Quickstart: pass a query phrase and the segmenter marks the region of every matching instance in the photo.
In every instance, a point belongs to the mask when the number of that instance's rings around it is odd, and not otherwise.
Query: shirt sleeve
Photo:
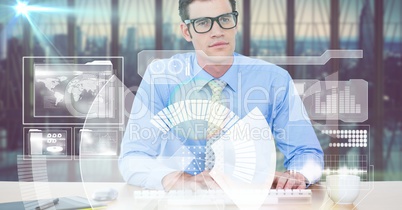
[[[158,90],[158,85],[152,85],[150,74],[146,73],[140,86],[135,97],[124,134],[121,145],[121,150],[119,158],[119,169],[125,181],[129,184],[148,189],[163,189],[162,180],[165,175],[178,170],[169,167],[165,164],[158,160],[164,140],[167,136],[151,122],[152,117],[165,106],[162,98]]]
[[[309,118],[306,113],[305,108],[294,86],[294,84],[289,74],[286,79],[278,80],[275,97],[274,111],[273,129],[276,142],[279,149],[284,155],[284,165],[286,169],[302,173],[306,178],[307,184],[313,184],[320,180],[323,168],[323,151],[318,140]]]

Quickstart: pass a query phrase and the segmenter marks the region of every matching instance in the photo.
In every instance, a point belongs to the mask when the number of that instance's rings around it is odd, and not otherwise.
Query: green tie
[[[227,84],[226,82],[216,79],[212,79],[208,84],[212,91],[212,93],[211,102],[220,103],[221,99],[221,94],[224,88]]]
[[[205,157],[205,168],[210,170],[213,168],[215,161],[215,155],[211,147],[214,142],[214,136],[219,133],[219,127],[208,122],[207,137]],[[210,105],[211,112],[210,113],[214,115],[214,113],[221,103],[221,98],[222,92],[227,83],[223,81],[216,79],[212,79],[208,84],[211,89],[212,93]]]

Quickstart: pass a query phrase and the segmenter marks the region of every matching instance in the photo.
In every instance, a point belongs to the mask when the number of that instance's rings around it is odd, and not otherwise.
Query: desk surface
[[[120,210],[125,209],[137,209],[133,207],[133,191],[139,188],[120,183],[91,183],[67,182],[63,183],[45,182],[0,182],[0,203],[11,202],[25,200],[42,199],[54,197],[75,196],[81,196],[90,198],[90,196],[95,190],[107,187],[113,187],[119,191],[119,195],[118,199],[108,204],[108,209],[116,209]],[[313,201],[311,205],[274,205],[264,206],[260,209],[326,209],[357,209],[361,210],[394,209],[402,209],[402,181],[395,182],[377,182],[371,183],[361,186],[361,190],[359,196],[353,205],[335,205],[327,196],[324,185],[317,185],[312,187],[313,197]],[[224,209],[238,209],[228,207]],[[41,191],[41,194],[35,193]],[[193,207],[188,209],[194,209]]]

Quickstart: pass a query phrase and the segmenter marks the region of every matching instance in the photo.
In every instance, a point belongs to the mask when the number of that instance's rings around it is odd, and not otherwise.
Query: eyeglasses
[[[234,12],[223,14],[213,18],[211,17],[204,17],[193,19],[184,20],[184,23],[188,25],[188,24],[192,23],[194,30],[198,33],[205,33],[209,32],[212,28],[215,21],[216,21],[221,28],[226,29],[231,29],[237,26],[237,20],[238,12],[236,11],[232,11]]]

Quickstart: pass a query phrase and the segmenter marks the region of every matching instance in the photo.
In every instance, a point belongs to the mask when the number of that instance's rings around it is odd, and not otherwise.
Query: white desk
[[[43,199],[53,197],[76,196],[90,197],[94,190],[106,187],[113,187],[119,191],[119,195],[118,199],[108,204],[108,208],[113,210],[136,209],[133,202],[133,190],[139,189],[138,188],[121,183],[80,183],[76,182],[52,183],[33,183],[27,182],[23,183],[15,182],[0,182],[0,203],[34,199]],[[342,209],[375,210],[402,209],[402,182],[374,182],[370,189],[362,189],[359,196],[353,205],[336,205],[329,199],[323,186],[312,186],[313,197],[313,201],[311,205],[274,205],[264,206],[260,209],[296,209],[300,210],[309,209],[331,209],[335,210]],[[45,189],[44,193],[38,195],[34,190]],[[237,209],[235,206],[231,206],[224,209]],[[170,209],[165,206],[163,208],[159,207],[159,209]],[[195,209],[193,206],[187,209]],[[205,209],[204,205],[201,209]],[[24,192],[23,197],[21,192]]]

